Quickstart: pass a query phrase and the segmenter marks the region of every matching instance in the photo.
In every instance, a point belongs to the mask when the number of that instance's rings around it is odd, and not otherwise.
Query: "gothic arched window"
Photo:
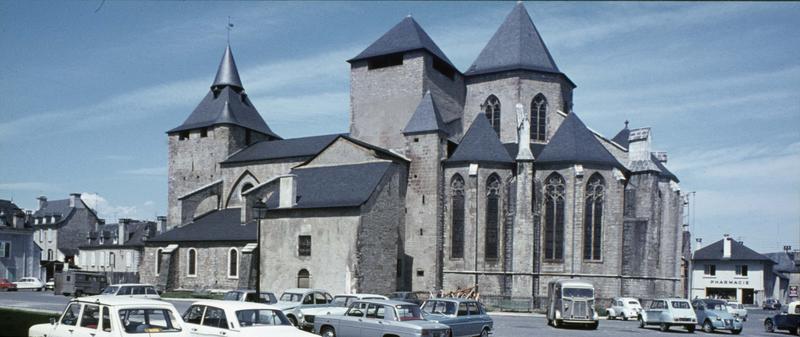
[[[500,125],[501,107],[499,99],[495,95],[490,95],[486,100],[483,106],[484,111],[486,116],[496,133],[500,136]]]
[[[495,173],[488,178],[486,187],[487,191],[486,208],[485,248],[485,259],[497,259],[499,254],[499,208],[500,190],[501,184],[500,179]]]
[[[451,236],[451,258],[464,258],[464,234],[465,212],[465,204],[464,181],[461,175],[457,174],[452,178],[451,185],[452,213]]]
[[[297,277],[297,287],[300,288],[310,288],[310,274],[307,269],[302,269],[298,272]]]
[[[157,249],[155,257],[155,271],[154,273],[157,277],[160,273],[161,265],[161,257],[163,250],[161,249]]]
[[[564,215],[566,186],[563,177],[556,173],[554,173],[545,180],[544,212],[545,228],[544,258],[547,259],[556,260],[563,259],[564,233]]]
[[[530,136],[531,140],[544,141],[546,133],[546,122],[547,100],[541,93],[535,96],[531,104],[531,112],[530,121],[531,125],[530,130]]]
[[[238,278],[238,262],[239,264],[238,250],[235,248],[230,248],[228,255],[228,278]]]
[[[602,240],[602,222],[604,194],[604,180],[600,174],[596,173],[591,176],[586,185],[585,202],[583,250],[583,258],[587,260],[600,260],[602,256],[601,254]]]
[[[187,256],[187,276],[196,276],[197,253],[196,249],[192,248],[191,247],[188,251]]]

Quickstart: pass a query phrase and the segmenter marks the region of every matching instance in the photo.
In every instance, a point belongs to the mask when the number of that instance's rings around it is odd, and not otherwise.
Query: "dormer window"
[[[179,134],[179,140],[185,140],[189,139],[189,131],[181,131]]]
[[[368,60],[368,69],[370,70],[384,68],[394,66],[403,65],[403,53],[396,53],[394,54],[384,55],[375,57]]]

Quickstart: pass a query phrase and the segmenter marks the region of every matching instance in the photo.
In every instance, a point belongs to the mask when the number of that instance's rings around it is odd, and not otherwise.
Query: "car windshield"
[[[233,291],[229,291],[224,295],[223,300],[232,301],[239,301],[241,298],[242,294],[241,292]]]
[[[109,286],[103,290],[101,294],[106,295],[111,295],[116,294],[116,293],[119,288],[120,287],[114,286]]]
[[[671,301],[672,308],[677,309],[690,309],[691,307],[689,303],[685,301]]]
[[[332,306],[347,307],[355,298],[356,297],[350,296],[335,296],[332,301],[331,304]]]
[[[429,313],[433,314],[456,315],[456,307],[457,309],[456,303],[448,301],[427,301],[422,309],[422,310]]]
[[[165,332],[176,332],[181,331],[180,325],[170,309],[158,309],[142,308],[140,309],[125,309],[119,310],[119,315],[120,321],[126,333],[130,334],[149,333],[149,334]]]
[[[294,293],[283,293],[280,298],[279,300],[285,302],[300,302],[302,298],[302,294]]]
[[[577,297],[590,298],[594,297],[593,290],[594,289],[582,288],[563,288],[562,292],[562,296],[565,297]]]
[[[250,310],[244,310],[236,311],[236,316],[241,327],[266,326],[291,325],[291,324],[281,311],[268,309],[254,309]]]
[[[402,321],[419,320],[423,320],[419,307],[415,305],[399,305],[395,306],[397,313],[398,320]]]

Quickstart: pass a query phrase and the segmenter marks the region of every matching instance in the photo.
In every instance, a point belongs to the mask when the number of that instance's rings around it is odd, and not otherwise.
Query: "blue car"
[[[716,330],[728,330],[733,334],[737,334],[741,333],[743,326],[742,320],[729,313],[727,306],[727,302],[722,300],[708,299],[693,300],[692,305],[696,313],[698,323],[706,333],[710,333]]]
[[[426,301],[422,307],[423,317],[427,320],[447,325],[451,328],[452,336],[455,337],[478,336],[485,337],[493,332],[493,320],[486,312],[483,306],[480,302],[474,300],[457,298],[435,298]]]

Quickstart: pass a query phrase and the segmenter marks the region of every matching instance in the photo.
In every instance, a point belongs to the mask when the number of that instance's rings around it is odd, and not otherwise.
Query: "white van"
[[[161,299],[160,295],[154,286],[149,284],[113,284],[115,285],[110,285],[103,290],[100,295],[107,296],[125,296],[133,298]]]

